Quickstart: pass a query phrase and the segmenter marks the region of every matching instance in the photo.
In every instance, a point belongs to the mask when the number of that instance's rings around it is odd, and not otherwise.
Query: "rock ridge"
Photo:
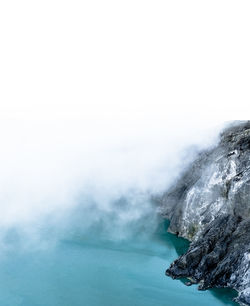
[[[205,152],[201,152],[197,158],[170,189],[160,197],[162,215],[170,221],[169,231],[191,241],[188,251],[173,262],[165,273],[173,278],[189,278],[188,286],[194,283],[200,284],[198,289],[203,290],[214,287],[229,287],[238,291],[237,302],[243,305],[250,305],[250,121],[235,122],[222,132],[217,146]]]

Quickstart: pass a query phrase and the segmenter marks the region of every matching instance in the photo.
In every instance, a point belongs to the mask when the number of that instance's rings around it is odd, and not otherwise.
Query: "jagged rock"
[[[231,126],[222,133],[219,144],[209,151],[200,153],[197,159],[185,172],[172,188],[161,197],[161,210],[164,217],[170,220],[169,231],[192,241],[189,250],[171,265],[166,274],[174,278],[189,277],[192,283],[199,283],[199,289],[203,290],[212,287],[227,287],[236,289],[239,293],[237,301],[244,305],[250,305],[250,121],[237,123]]]

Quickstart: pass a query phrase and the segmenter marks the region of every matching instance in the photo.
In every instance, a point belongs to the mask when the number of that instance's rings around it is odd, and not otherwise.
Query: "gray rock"
[[[237,301],[243,305],[250,305],[250,121],[234,123],[222,133],[219,144],[214,148],[206,152],[202,152],[175,184],[175,185],[160,197],[161,207],[161,212],[165,218],[170,219],[169,231],[192,241],[188,251],[174,262],[165,273],[174,278],[189,277],[192,283],[199,283],[199,289],[203,290],[212,287],[227,287],[235,289],[239,292]]]

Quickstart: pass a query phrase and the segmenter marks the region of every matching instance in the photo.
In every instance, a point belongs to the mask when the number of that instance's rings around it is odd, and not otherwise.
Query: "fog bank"
[[[136,120],[109,118],[85,120],[74,119],[37,120],[17,118],[9,119],[1,121],[0,133],[2,148],[0,155],[1,172],[0,177],[0,206],[1,210],[0,221],[0,228],[3,241],[8,241],[9,233],[14,231],[17,236],[25,236],[26,243],[38,240],[65,236],[65,232],[77,230],[83,234],[98,224],[102,223],[102,232],[106,230],[110,237],[118,239],[126,237],[127,231],[133,223],[138,225],[139,220],[151,213],[151,222],[155,213],[151,209],[148,199],[151,194],[165,190],[173,180],[196,154],[197,150],[208,147],[215,143],[220,129],[223,123],[214,122],[164,121]]]
[[[58,240],[75,229],[84,234],[96,224],[103,224],[102,230],[119,239],[125,237],[132,224],[153,213],[147,200],[149,194],[165,190],[193,157],[196,151],[216,142],[216,136],[225,120],[244,119],[249,113],[249,97],[250,45],[247,39],[250,24],[249,13],[249,1],[243,1],[239,4],[232,1],[210,1],[206,3],[198,1],[104,1],[70,1],[46,0],[41,2],[12,0],[0,2],[0,36],[2,44],[0,52],[0,144],[0,236],[3,245],[20,236],[26,243],[52,239]]]

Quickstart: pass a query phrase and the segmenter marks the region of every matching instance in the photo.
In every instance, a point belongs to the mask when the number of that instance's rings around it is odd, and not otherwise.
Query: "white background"
[[[185,118],[215,120],[244,119],[249,118],[250,50],[249,32],[250,28],[250,1],[159,1],[129,1],[78,1],[74,0],[68,1],[25,1],[2,0],[0,6],[0,103],[1,117],[15,116],[32,117],[80,117],[86,119],[108,116],[112,118],[119,116],[125,119],[139,116],[155,118],[156,120]]]

